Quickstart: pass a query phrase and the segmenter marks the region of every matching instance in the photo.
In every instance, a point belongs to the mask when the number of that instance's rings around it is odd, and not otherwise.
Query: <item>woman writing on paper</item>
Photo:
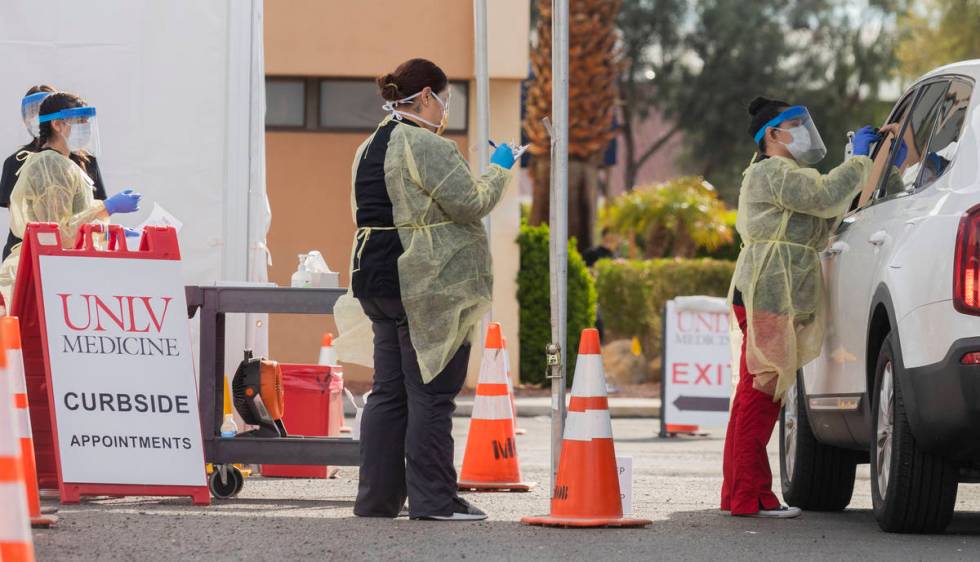
[[[509,181],[515,157],[510,147],[502,144],[493,154],[489,171],[475,178],[454,142],[440,136],[447,124],[451,93],[445,72],[427,59],[411,59],[377,81],[388,115],[357,151],[354,159],[352,203],[357,230],[352,259],[351,292],[336,305],[335,315],[341,335],[336,344],[342,361],[351,345],[369,342],[351,341],[345,326],[354,326],[365,312],[373,329],[374,383],[361,420],[360,479],[354,513],[366,517],[398,517],[407,497],[412,519],[480,521],[487,515],[458,497],[453,459],[452,418],[454,399],[465,381],[472,331],[489,308],[493,280],[487,236],[480,221],[498,204]]]

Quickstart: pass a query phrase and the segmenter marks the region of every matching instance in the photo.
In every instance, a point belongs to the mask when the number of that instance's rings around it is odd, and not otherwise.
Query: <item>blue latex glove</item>
[[[881,138],[879,134],[875,133],[874,128],[870,126],[864,126],[855,133],[852,143],[853,153],[856,156],[870,156],[870,144],[873,142],[877,142]]]
[[[932,170],[935,177],[942,175],[949,161],[934,152],[932,152],[927,155],[926,160],[928,168]]]
[[[141,236],[141,231],[133,228],[128,227],[124,227],[125,236],[128,238],[138,237]]]
[[[900,140],[894,165],[897,167],[901,167],[904,163],[908,155],[908,147],[904,140]]]
[[[104,205],[109,215],[117,213],[129,213],[137,211],[140,209],[139,205],[142,195],[131,189],[127,189],[110,197],[104,201]]]
[[[514,165],[515,161],[512,148],[507,143],[498,145],[490,160],[491,164],[496,164],[506,169],[510,169]]]

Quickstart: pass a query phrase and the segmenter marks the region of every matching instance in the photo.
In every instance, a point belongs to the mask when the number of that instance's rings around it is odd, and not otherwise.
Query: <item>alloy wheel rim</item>
[[[784,430],[783,434],[785,474],[787,481],[791,481],[795,464],[795,456],[797,447],[798,429],[797,400],[796,386],[795,384],[787,390],[784,400]]]
[[[891,466],[894,425],[894,384],[892,363],[888,361],[883,368],[881,385],[878,398],[876,446],[876,475],[879,494],[883,500],[886,496]]]

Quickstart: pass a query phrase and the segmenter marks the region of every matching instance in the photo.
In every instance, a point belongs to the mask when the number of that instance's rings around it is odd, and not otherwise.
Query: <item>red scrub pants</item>
[[[781,504],[772,491],[772,478],[766,446],[771,436],[780,411],[780,404],[773,401],[773,396],[752,388],[753,375],[748,372],[745,354],[745,336],[743,338],[739,380],[728,423],[723,462],[723,484],[721,498],[721,509],[739,515],[756,513],[761,509],[775,509]],[[744,307],[735,305],[733,309],[743,336],[746,334],[746,312]]]

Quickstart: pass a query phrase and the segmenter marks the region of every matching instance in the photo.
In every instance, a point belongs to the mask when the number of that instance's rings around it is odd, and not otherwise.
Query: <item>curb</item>
[[[661,402],[659,398],[609,398],[609,409],[611,418],[660,418],[661,410]],[[550,398],[517,398],[517,405],[518,414],[520,418],[549,417],[551,413],[550,406]],[[473,400],[470,396],[456,401],[456,409],[453,417],[471,417],[473,405]],[[353,407],[348,400],[344,400],[344,407],[345,415],[354,416],[355,412]]]

